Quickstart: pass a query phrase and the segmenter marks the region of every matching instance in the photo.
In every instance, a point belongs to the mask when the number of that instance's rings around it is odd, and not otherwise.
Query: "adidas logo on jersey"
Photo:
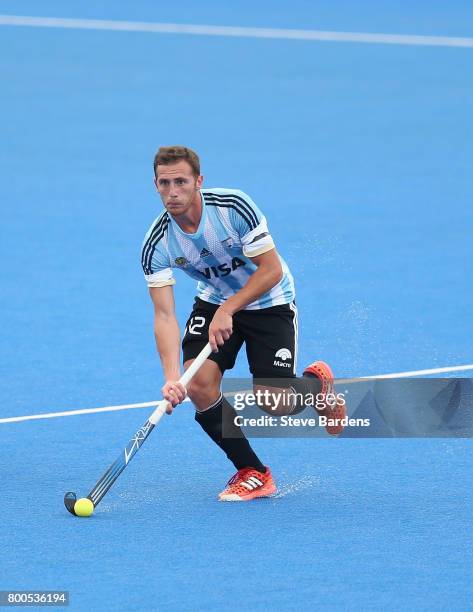
[[[222,245],[227,248],[232,248],[233,244],[233,241],[231,237],[228,238],[222,241],[221,242]]]
[[[276,359],[273,361],[273,365],[280,367],[290,368],[292,363],[284,363],[288,360],[292,360],[292,354],[290,350],[286,348],[280,348],[275,354]],[[279,361],[280,358],[283,361]]]
[[[210,256],[212,253],[205,248],[203,248],[200,253],[200,257],[203,258]]]

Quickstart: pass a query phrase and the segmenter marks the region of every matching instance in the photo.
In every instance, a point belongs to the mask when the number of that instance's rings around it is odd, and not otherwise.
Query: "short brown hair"
[[[154,162],[153,165],[155,176],[157,176],[157,165],[168,165],[176,163],[183,160],[188,162],[191,167],[193,174],[196,178],[200,175],[200,161],[196,152],[187,147],[179,145],[175,145],[171,146],[166,146],[160,147],[154,158]]]

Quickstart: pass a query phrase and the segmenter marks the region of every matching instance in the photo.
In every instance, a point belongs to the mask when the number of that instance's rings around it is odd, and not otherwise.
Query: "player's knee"
[[[187,393],[190,399],[195,403],[196,401],[201,399],[205,391],[204,387],[200,384],[198,380],[194,379],[188,383],[187,388]]]
[[[211,361],[207,360],[198,372],[193,377],[186,387],[188,396],[197,408],[204,410],[218,399],[220,392],[220,384],[222,376],[217,364]],[[186,369],[192,364],[192,359],[184,363]]]
[[[219,389],[214,387],[214,385],[210,384],[208,380],[201,377],[194,377],[187,386],[187,393],[192,402],[201,409],[204,409],[215,401],[219,393]]]

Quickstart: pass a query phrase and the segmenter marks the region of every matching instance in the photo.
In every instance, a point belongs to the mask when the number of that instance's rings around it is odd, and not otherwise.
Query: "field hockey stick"
[[[92,502],[94,509],[109,490],[119,476],[127,466],[154,428],[159,422],[166,410],[168,404],[168,400],[163,399],[157,405],[157,407],[142,427],[138,430],[117,459],[102,476],[90,492],[86,498]],[[188,369],[184,373],[178,381],[185,387],[193,377],[203,364],[212,351],[209,343],[207,343]],[[76,493],[72,492],[67,492],[64,497],[64,505],[71,514],[76,515],[74,508],[77,498]]]

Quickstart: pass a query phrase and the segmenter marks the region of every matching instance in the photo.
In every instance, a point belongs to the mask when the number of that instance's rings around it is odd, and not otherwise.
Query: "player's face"
[[[199,201],[198,192],[202,184],[203,179],[202,175],[197,178],[193,175],[191,165],[186,161],[182,160],[174,164],[157,166],[157,176],[155,179],[155,184],[165,207],[170,214],[177,215],[185,214],[194,203]]]

